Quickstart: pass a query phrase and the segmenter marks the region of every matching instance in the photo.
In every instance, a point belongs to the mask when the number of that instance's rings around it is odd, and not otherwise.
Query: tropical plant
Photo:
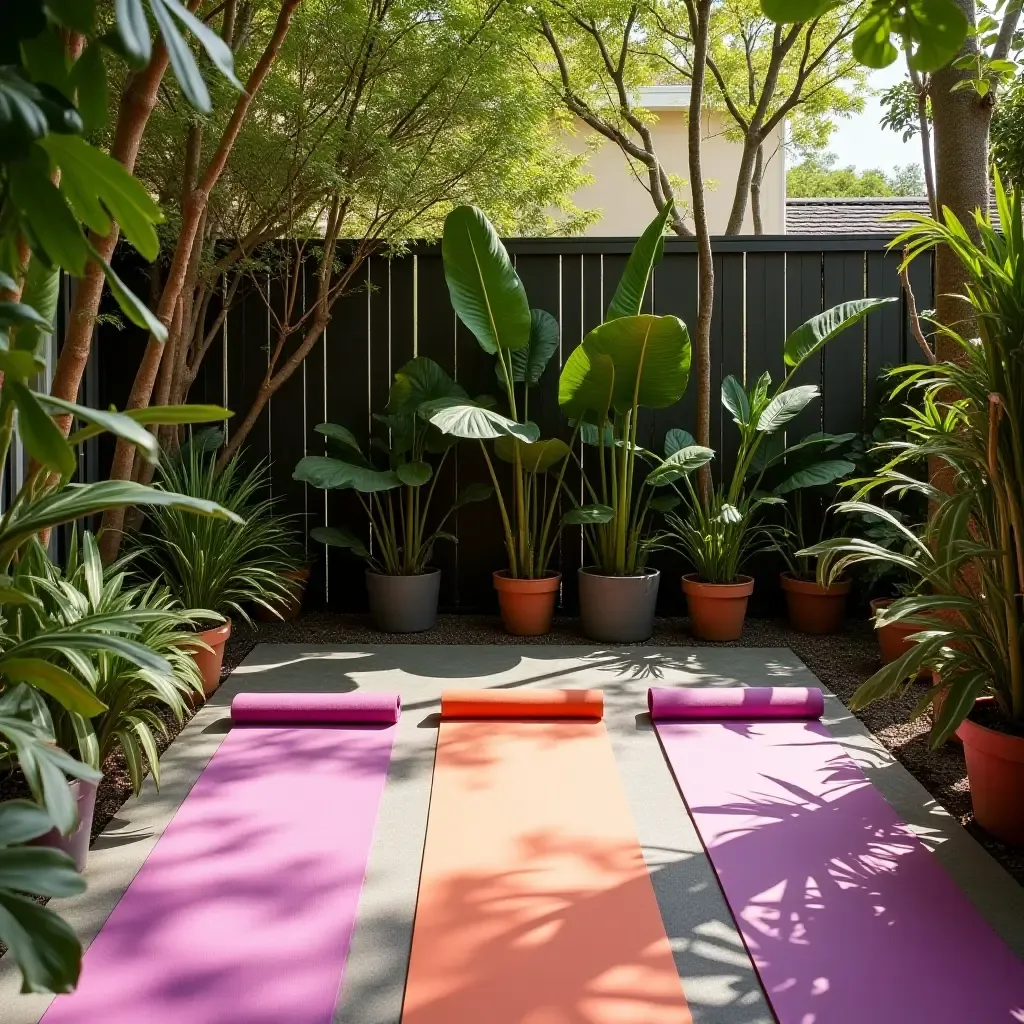
[[[767,370],[748,391],[732,374],[722,381],[721,402],[739,429],[739,444],[733,474],[705,497],[689,485],[689,508],[668,518],[669,532],[704,582],[723,583],[733,582],[744,562],[756,552],[778,545],[779,530],[761,522],[766,507],[786,503],[781,494],[834,479],[836,471],[847,472],[854,466],[838,465],[841,460],[820,457],[845,439],[841,436],[817,432],[789,445],[784,428],[820,394],[817,385],[790,386],[793,377],[809,358],[873,311],[895,299],[868,298],[842,303],[811,318],[789,335],[784,344],[783,357],[789,372],[774,390]],[[779,494],[764,489],[774,474]],[[672,547],[671,536],[661,542]]]
[[[263,461],[246,470],[241,452],[218,472],[216,452],[221,437],[218,431],[196,436],[158,467],[158,481],[162,487],[232,511],[232,520],[196,516],[185,510],[169,507],[148,510],[146,523],[136,539],[139,569],[165,586],[178,604],[195,617],[218,621],[228,615],[250,622],[248,605],[258,605],[277,615],[276,609],[292,595],[292,583],[285,575],[296,568],[293,520],[277,512],[278,499],[261,496],[269,491],[269,466]]]
[[[922,216],[892,244],[906,247],[906,262],[943,244],[955,255],[968,275],[967,297],[977,317],[980,338],[966,338],[944,325],[939,328],[960,354],[958,360],[902,367],[892,372],[903,388],[923,392],[905,441],[889,443],[892,458],[875,477],[863,482],[853,502],[839,506],[841,510],[874,515],[902,533],[909,553],[895,552],[863,538],[826,542],[809,550],[821,556],[820,574],[825,580],[860,562],[884,559],[898,562],[921,581],[920,592],[899,599],[885,610],[883,622],[909,621],[923,626],[910,650],[867,680],[853,697],[855,709],[898,692],[928,667],[940,674],[940,685],[929,689],[918,705],[919,713],[936,703],[932,741],[937,747],[950,736],[985,693],[991,695],[1007,728],[1019,730],[1024,720],[1024,635],[1019,598],[1024,589],[1024,436],[1024,362],[1020,354],[1024,332],[1024,221],[1019,193],[1007,194],[997,176],[995,193],[1002,231],[996,231],[980,212],[974,220],[977,242],[949,209],[941,222]],[[873,492],[916,492],[930,502],[931,514],[920,538],[888,512],[861,499]],[[948,467],[934,483],[919,480],[912,469],[930,461]]]
[[[64,570],[52,563],[39,543],[19,565],[15,584],[41,599],[43,610],[26,609],[24,630],[30,636],[111,615],[122,615],[136,622],[139,630],[132,638],[152,655],[142,664],[112,649],[97,649],[68,660],[68,669],[76,671],[105,708],[91,716],[66,707],[51,697],[48,701],[58,744],[94,769],[100,769],[109,754],[118,747],[123,752],[135,794],[140,791],[147,761],[155,783],[159,787],[158,738],[165,738],[168,732],[159,712],[169,713],[180,724],[187,709],[189,699],[204,692],[187,631],[195,628],[198,618],[177,606],[169,592],[156,584],[126,586],[131,557],[104,568],[94,536],[86,532],[80,545],[73,537]]]
[[[445,275],[453,308],[486,353],[496,356],[496,374],[505,394],[509,417],[493,410],[493,399],[459,396],[440,397],[424,404],[418,412],[445,435],[479,442],[494,488],[503,525],[509,576],[516,578],[543,578],[546,574],[557,541],[559,497],[572,446],[557,438],[541,440],[538,426],[529,420],[529,392],[539,381],[559,344],[559,326],[555,318],[543,310],[531,310],[525,290],[500,239],[484,213],[475,207],[463,206],[452,211],[445,220],[442,248]],[[494,440],[494,456],[512,466],[511,492],[500,484],[493,460],[485,442]]]
[[[655,494],[658,489],[671,485],[707,464],[715,454],[680,431],[670,432],[663,458],[637,444],[640,410],[664,408],[675,404],[686,390],[689,378],[691,347],[686,325],[676,317],[639,314],[652,270],[662,257],[668,208],[647,227],[632,253],[607,310],[605,323],[591,331],[566,361],[559,380],[559,404],[568,417],[582,427],[583,440],[597,449],[596,460],[588,459],[583,473],[584,485],[593,502],[567,512],[565,522],[581,524],[597,568],[604,574],[622,576],[643,573],[649,553],[657,544],[657,536],[648,530],[651,512],[667,512],[679,501],[677,493]]]
[[[325,437],[330,456],[306,456],[297,465],[293,478],[323,490],[351,490],[356,493],[370,525],[370,540],[340,526],[316,527],[310,532],[314,540],[350,550],[367,561],[372,570],[388,575],[407,576],[425,572],[436,541],[458,539],[442,529],[453,512],[470,503],[487,499],[493,491],[489,486],[477,484],[465,488],[431,530],[430,514],[436,483],[457,438],[443,434],[423,414],[437,400],[465,400],[469,397],[434,360],[417,356],[396,372],[385,411],[373,417],[384,429],[385,436],[371,439],[369,453],[365,456],[355,436],[345,427],[325,422],[315,429]],[[386,458],[386,468],[377,468],[371,459],[374,451]],[[436,467],[427,460],[428,456],[438,457]]]

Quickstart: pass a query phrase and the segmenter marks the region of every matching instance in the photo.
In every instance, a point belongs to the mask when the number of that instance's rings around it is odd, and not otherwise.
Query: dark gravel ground
[[[928,719],[907,720],[921,693],[913,687],[905,699],[877,703],[859,715],[863,722],[946,809],[959,820],[1017,881],[1024,885],[1024,850],[1010,848],[991,838],[973,824],[964,757],[958,745],[951,743],[939,751],[932,751],[927,744]],[[873,632],[866,622],[851,622],[841,634],[820,637],[795,633],[782,620],[748,619],[742,639],[727,645],[707,644],[692,638],[684,618],[657,619],[654,635],[644,646],[726,646],[791,648],[817,677],[842,700],[847,702],[860,683],[880,666]],[[253,627],[236,627],[227,647],[222,679],[259,643],[327,643],[520,644],[524,642],[503,632],[496,617],[440,615],[437,627],[429,633],[397,636],[375,632],[365,616],[312,612],[292,622],[261,623]],[[99,789],[93,832],[94,839],[132,792],[122,756],[114,753],[104,766],[105,777]],[[580,634],[576,620],[559,619],[546,637],[530,638],[529,644],[593,644]],[[15,777],[0,781],[0,799],[23,794],[23,784]],[[184,725],[168,721],[171,739]],[[161,753],[169,740],[160,744]]]

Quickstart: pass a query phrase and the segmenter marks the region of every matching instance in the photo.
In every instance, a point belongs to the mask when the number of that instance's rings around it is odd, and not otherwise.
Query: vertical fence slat
[[[583,272],[584,256],[575,254],[565,254],[560,257],[560,289],[558,313],[560,320],[560,348],[557,358],[556,374],[560,372],[572,350],[579,345],[584,333],[583,304]],[[560,533],[560,566],[563,577],[561,599],[564,608],[575,609],[578,601],[578,570],[585,560],[581,530],[577,527],[568,527]],[[566,473],[566,484],[578,500],[583,500],[582,486],[578,470],[573,463]],[[577,444],[578,451],[582,448]]]
[[[863,421],[866,322],[862,321],[844,332],[825,346],[821,401],[823,430],[832,433],[854,430]],[[827,309],[845,301],[864,297],[865,277],[864,252],[849,253],[825,253],[823,263],[823,307]]]
[[[882,379],[883,370],[901,364],[905,358],[905,302],[901,299],[872,313],[867,320],[866,395],[864,427],[869,430],[890,385]],[[868,297],[900,296],[901,290],[898,269],[901,257],[898,253],[867,253],[867,284],[866,293]]]
[[[822,311],[823,270],[822,263],[822,253],[817,252],[803,253],[788,253],[786,259],[786,336],[811,317]],[[814,401],[787,425],[787,437],[798,438],[821,428],[821,401]],[[821,387],[823,376],[823,359],[820,353],[807,361],[793,376],[791,386],[811,384]]]
[[[716,452],[717,472],[726,480],[731,479],[735,467],[739,441],[739,432],[731,414],[723,406],[721,400],[721,381],[731,374],[742,383],[744,368],[744,306],[745,296],[744,273],[744,256],[740,253],[728,253],[718,256],[716,271],[716,306],[713,324],[719,325],[716,334],[718,360],[713,359],[718,365],[718,387],[712,389],[711,400],[712,418],[718,429]]]

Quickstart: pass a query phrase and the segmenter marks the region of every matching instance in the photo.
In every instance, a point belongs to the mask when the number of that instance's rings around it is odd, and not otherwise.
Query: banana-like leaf
[[[694,446],[696,442],[692,434],[687,431],[680,428],[672,428],[666,432],[664,443],[664,455],[668,457],[685,448]]]
[[[615,516],[614,509],[608,506],[599,504],[587,504],[568,511],[562,517],[562,525],[598,525],[610,522]]]
[[[510,355],[513,381],[532,387],[538,383],[551,358],[558,349],[560,330],[557,319],[545,310],[532,309],[529,342],[526,347],[512,351]],[[495,364],[495,372],[500,382],[505,384],[501,360]]]
[[[495,454],[505,462],[514,463],[516,451],[518,450],[521,465],[527,473],[542,473],[561,463],[570,453],[568,445],[560,439],[554,438],[525,443],[514,437],[507,436],[496,438],[494,446]]]
[[[590,332],[579,347],[572,352],[563,368],[559,382],[559,404],[570,418],[592,420],[602,409],[601,404],[610,392],[612,407],[621,413],[631,410],[635,402],[639,407],[664,408],[672,405],[680,399],[688,384],[691,348],[686,326],[677,317],[641,315],[609,321]]]
[[[234,416],[232,411],[221,406],[204,404],[192,404],[177,406],[154,406],[141,409],[120,411],[118,415],[143,426],[150,425],[191,425],[222,422]],[[69,443],[76,445],[104,432],[105,427],[94,423],[75,432],[69,438]]]
[[[298,463],[293,473],[293,479],[324,490],[354,490],[360,493],[371,493],[395,489],[403,483],[395,471],[384,471],[353,464],[340,459],[324,456],[306,456]]]
[[[319,543],[331,546],[350,549],[359,557],[369,557],[369,552],[363,540],[344,528],[338,527],[317,527],[310,531],[311,538]]]
[[[668,202],[662,211],[652,220],[634,246],[607,310],[606,320],[639,315],[652,270],[661,260],[664,249],[665,230],[674,206]]]
[[[757,431],[769,434],[774,433],[801,412],[820,393],[816,385],[801,385],[787,390],[775,396],[764,409],[757,422]]]
[[[800,469],[788,477],[784,481],[774,488],[774,494],[779,495],[802,489],[828,485],[849,476],[856,468],[855,464],[846,460],[824,460]]]
[[[359,443],[352,432],[343,426],[326,422],[317,425],[314,429],[318,433],[337,443],[343,447],[348,448],[361,457],[362,453]]]
[[[860,321],[871,312],[891,302],[898,301],[896,297],[856,299],[840,304],[810,319],[798,328],[787,338],[784,348],[784,359],[787,366],[795,368],[799,366],[837,336]]]
[[[474,483],[469,485],[461,491],[452,506],[452,511],[473,503],[488,500],[494,492],[493,486],[488,484],[478,483]]]
[[[401,463],[394,471],[403,485],[414,487],[419,487],[429,482],[433,474],[432,468],[428,463],[422,462]]]
[[[652,487],[659,487],[683,478],[711,461],[715,454],[713,450],[705,447],[695,445],[677,451],[666,459],[647,476],[646,483]]]
[[[448,214],[445,221],[442,242],[442,257],[452,305],[459,318],[474,335],[483,349],[491,354],[525,348],[529,344],[531,315],[526,292],[499,238],[483,212],[476,207],[460,206]]]
[[[421,356],[410,360],[395,373],[395,378],[390,390],[386,413],[390,415],[415,415],[423,404],[441,399],[452,398],[467,399],[468,395],[434,360]]]
[[[70,476],[78,466],[76,457],[61,431],[39,403],[37,397],[20,381],[11,379],[5,381],[5,390],[11,397],[18,412],[18,432],[29,454],[46,468],[64,476]]]
[[[9,682],[25,683],[45,692],[55,699],[64,707],[86,717],[92,717],[106,710],[107,706],[89,687],[85,686],[72,674],[58,665],[37,657],[13,657],[5,655],[0,657],[0,675]]]
[[[515,437],[527,443],[535,442],[539,436],[539,429],[535,423],[521,424],[492,410],[483,408],[473,403],[461,402],[456,399],[447,399],[429,403],[421,407],[420,414],[445,434],[469,440],[482,440],[508,436]]]
[[[6,890],[0,890],[0,941],[7,945],[9,953],[22,973],[22,993],[66,993],[72,991],[77,983],[81,964],[81,945],[74,931],[58,914],[28,897]]]
[[[746,425],[750,418],[750,404],[746,393],[742,385],[734,375],[728,375],[722,382],[721,394],[722,404],[732,415],[735,422],[742,426]]]
[[[95,427],[100,431],[107,432],[135,446],[140,453],[150,462],[156,462],[159,456],[159,448],[156,437],[135,419],[122,413],[93,409],[50,395],[34,393],[36,398],[43,406],[60,413],[69,413],[75,417]]]

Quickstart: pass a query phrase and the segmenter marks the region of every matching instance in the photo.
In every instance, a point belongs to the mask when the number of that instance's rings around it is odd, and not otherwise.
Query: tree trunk
[[[933,74],[930,88],[934,131],[935,188],[938,209],[948,208],[960,219],[969,233],[974,234],[974,214],[977,209],[987,212],[989,203],[988,143],[992,106],[990,97],[979,97],[973,89],[953,90],[956,84],[969,78],[971,73],[948,66]],[[957,296],[963,293],[966,275],[957,258],[944,246],[936,251],[935,296],[937,316],[941,323],[971,338],[976,332],[971,307]],[[956,346],[940,334],[936,337],[937,357],[942,360],[956,353]],[[975,22],[975,0],[954,0],[974,26]],[[977,39],[970,34],[960,54],[977,54]]]
[[[761,191],[764,169],[764,151],[763,144],[758,147],[754,172],[750,185],[750,189],[754,231],[755,235],[764,235],[763,218],[761,200]]]
[[[177,246],[156,314],[161,323],[169,327],[184,286],[193,250],[209,199],[226,165],[252,103],[277,58],[300,0],[281,0],[281,7],[273,34],[247,80],[245,90],[239,98],[201,181],[184,204]],[[148,342],[127,403],[128,410],[149,406],[164,352],[164,345],[152,335]],[[116,558],[122,540],[125,509],[119,508],[105,512],[102,523],[101,554],[107,563]],[[135,447],[120,440],[116,444],[110,472],[111,480],[132,479],[135,456]]]
[[[708,447],[710,440],[711,367],[710,360],[710,344],[714,291],[714,268],[704,191],[701,154],[703,99],[708,49],[709,26],[712,0],[693,0],[690,6],[694,45],[688,127],[688,156],[695,229],[698,246],[698,313],[694,336],[697,401],[695,436],[698,444]],[[706,464],[698,475],[698,489],[703,499],[710,493],[710,470]]]
[[[917,95],[919,127],[922,150],[922,165],[929,207],[932,217],[937,219],[939,214],[936,198],[936,191],[932,149],[931,127],[929,122],[928,107],[929,97],[927,91],[922,90]]]
[[[763,167],[761,156],[762,145],[759,135],[748,133],[744,139],[733,202],[725,232],[728,235],[737,235],[742,233],[746,213],[748,196],[752,193],[753,183],[757,176],[757,169],[759,164]]]

